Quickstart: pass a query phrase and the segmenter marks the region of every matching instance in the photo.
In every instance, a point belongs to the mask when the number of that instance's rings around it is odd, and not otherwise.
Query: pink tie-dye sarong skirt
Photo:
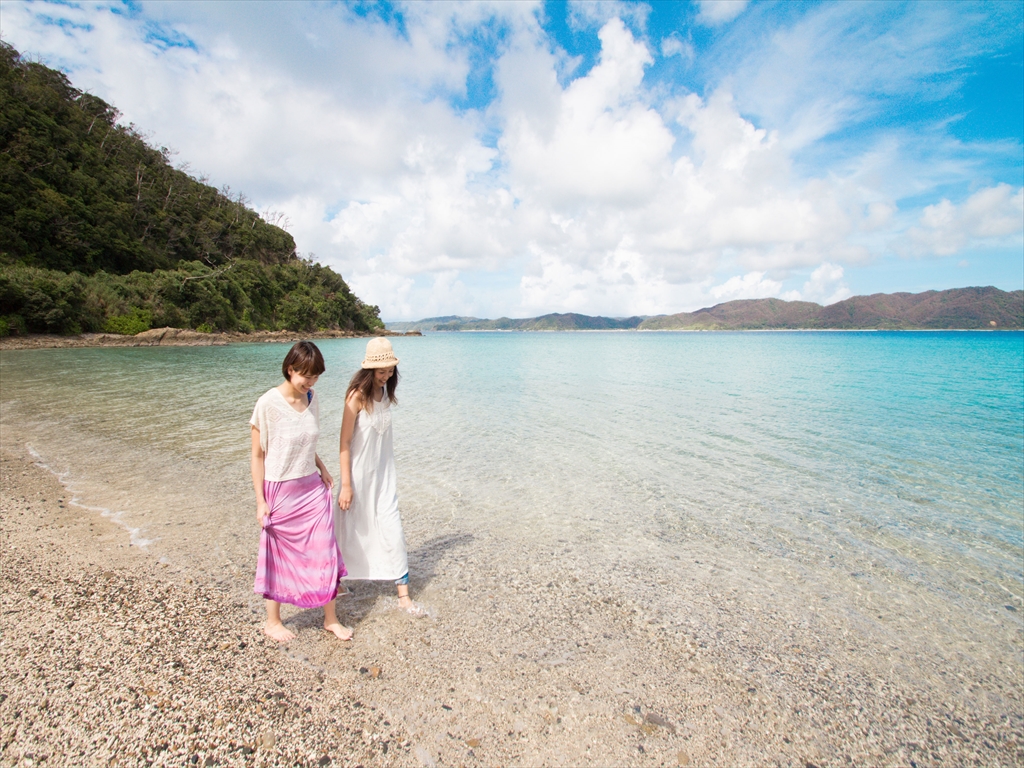
[[[306,608],[323,606],[336,596],[340,577],[347,574],[335,536],[331,492],[317,472],[302,478],[277,482],[264,481],[264,493],[271,512],[269,522],[262,530],[254,591],[269,599]]]

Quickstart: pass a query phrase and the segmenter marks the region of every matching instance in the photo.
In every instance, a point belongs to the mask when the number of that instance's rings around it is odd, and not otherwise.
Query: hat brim
[[[361,367],[364,369],[376,369],[393,367],[397,367],[399,360],[398,358],[391,358],[390,360],[378,361],[366,361],[364,360]]]

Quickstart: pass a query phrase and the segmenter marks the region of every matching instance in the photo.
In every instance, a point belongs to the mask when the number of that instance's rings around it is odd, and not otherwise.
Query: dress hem
[[[295,595],[275,595],[271,593],[262,591],[257,589],[253,593],[261,594],[264,599],[294,606],[303,609],[319,608],[326,605],[337,597],[337,588],[331,596],[324,599],[320,596],[310,599],[310,595],[306,595],[304,600]]]

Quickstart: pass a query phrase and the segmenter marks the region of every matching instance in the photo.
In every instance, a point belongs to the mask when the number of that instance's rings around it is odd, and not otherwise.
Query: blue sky
[[[106,99],[193,173],[247,195],[253,207],[287,226],[302,251],[339,270],[359,295],[394,320],[449,314],[528,316],[551,312],[623,315],[679,312],[738,298],[778,297],[830,303],[855,294],[991,285],[1010,290],[1024,286],[1024,3],[576,2],[413,3],[4,2],[0,8],[0,35],[21,52],[67,71],[75,85]]]

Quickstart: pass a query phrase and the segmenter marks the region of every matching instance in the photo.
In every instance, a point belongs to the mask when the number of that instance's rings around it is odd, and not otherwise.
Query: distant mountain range
[[[566,314],[551,314],[533,318],[519,319],[501,318],[494,320],[457,316],[448,316],[423,319],[419,321],[386,323],[387,329],[398,331],[422,330],[433,331],[495,330],[532,331],[636,329],[646,318],[639,316],[623,318],[594,317],[572,313]]]
[[[931,291],[917,294],[901,293],[858,296],[824,307],[812,302],[786,301],[775,298],[731,301],[693,312],[645,317],[611,318],[568,313],[521,319],[499,318],[494,320],[459,316],[434,317],[412,322],[387,323],[387,329],[398,331],[460,331],[493,330],[526,331],[634,329],[639,330],[865,330],[1024,329],[1024,290],[1008,292],[990,286]]]

